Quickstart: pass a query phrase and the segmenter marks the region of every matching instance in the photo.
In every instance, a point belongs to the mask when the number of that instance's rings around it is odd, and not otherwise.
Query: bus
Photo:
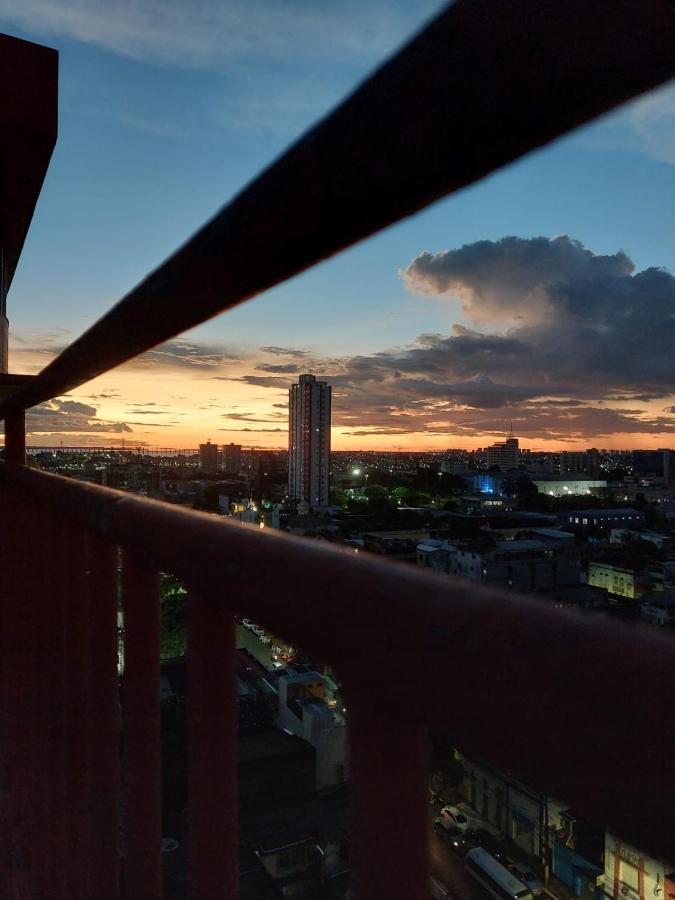
[[[499,900],[533,900],[531,891],[525,884],[513,876],[510,872],[482,848],[476,846],[465,855],[465,871],[488,891],[491,895]]]

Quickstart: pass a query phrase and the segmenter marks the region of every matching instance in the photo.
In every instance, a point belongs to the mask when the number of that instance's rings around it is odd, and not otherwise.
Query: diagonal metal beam
[[[457,0],[330,114],[304,136],[37,377],[0,405],[0,418],[11,408],[26,408],[62,394],[187,329],[246,300],[452,192],[461,188],[675,75],[675,9],[671,0],[595,0],[590,11],[588,0],[544,3],[539,0]]]

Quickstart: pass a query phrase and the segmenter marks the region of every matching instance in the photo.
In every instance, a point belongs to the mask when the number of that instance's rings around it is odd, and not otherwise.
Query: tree
[[[516,493],[519,498],[526,496],[532,496],[537,495],[539,491],[535,483],[526,475],[522,475],[517,478],[516,485]]]
[[[329,503],[332,505],[339,506],[343,508],[346,508],[348,500],[348,494],[343,490],[332,486],[329,491]]]
[[[162,574],[160,580],[161,621],[160,626],[160,655],[162,659],[167,659],[185,656],[187,643],[186,634],[187,604],[187,591],[174,576]]]
[[[371,484],[365,488],[364,492],[369,501],[381,499],[388,499],[388,492],[386,488],[379,484]]]

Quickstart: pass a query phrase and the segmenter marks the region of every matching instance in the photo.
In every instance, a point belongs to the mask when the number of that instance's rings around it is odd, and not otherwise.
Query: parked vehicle
[[[542,894],[544,886],[542,881],[527,863],[515,861],[510,863],[507,867],[515,877],[527,885],[534,896]]]
[[[264,645],[268,645],[272,642],[270,638],[267,634],[263,632],[263,633],[259,635],[260,640]]]
[[[476,847],[468,851],[465,858],[465,871],[489,893],[498,900],[532,900],[532,894],[528,886],[518,879],[484,849],[480,847]]]
[[[259,626],[256,624],[252,624],[251,629],[251,631],[259,637],[260,637],[265,634],[264,629]]]
[[[439,836],[453,849],[460,850],[467,846],[467,833],[456,827],[446,828],[442,823],[442,819],[438,818],[434,822],[434,829]]]
[[[445,806],[441,809],[439,818],[442,822],[442,826],[447,829],[453,828],[457,828],[462,831],[469,831],[469,820],[465,814],[455,806]]]
[[[243,618],[242,623],[243,627],[248,628],[246,629],[252,630],[254,626],[254,624],[251,620],[247,618]]]

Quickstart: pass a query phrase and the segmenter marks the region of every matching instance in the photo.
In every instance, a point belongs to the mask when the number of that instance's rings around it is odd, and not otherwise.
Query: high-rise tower
[[[299,377],[299,383],[292,385],[289,391],[289,497],[294,500],[305,501],[313,507],[327,505],[329,501],[329,481],[331,422],[331,387],[327,382],[317,381],[314,375],[304,374]]]

